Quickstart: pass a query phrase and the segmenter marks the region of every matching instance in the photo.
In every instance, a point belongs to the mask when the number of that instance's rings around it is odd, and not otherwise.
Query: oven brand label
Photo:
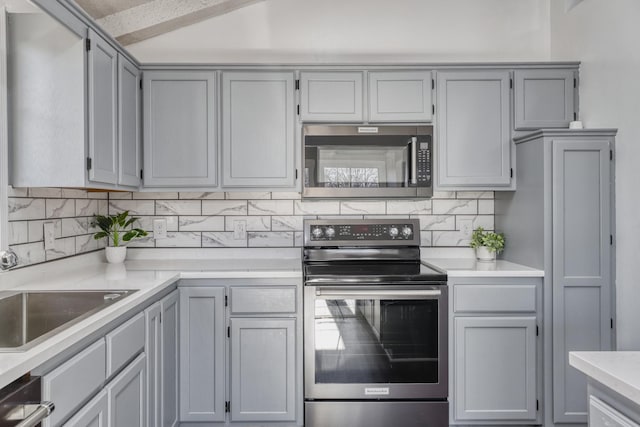
[[[365,395],[389,395],[389,388],[387,387],[370,387],[366,388],[365,389]]]

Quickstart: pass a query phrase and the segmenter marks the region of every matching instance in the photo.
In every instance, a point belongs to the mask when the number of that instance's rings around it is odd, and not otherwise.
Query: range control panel
[[[305,242],[313,244],[318,243],[340,242],[342,244],[347,244],[350,242],[369,242],[383,244],[391,242],[408,244],[415,243],[419,238],[419,225],[416,220],[405,220],[396,221],[392,220],[375,220],[370,221],[362,220],[341,221],[337,220],[335,222],[323,221],[311,221],[305,222]]]

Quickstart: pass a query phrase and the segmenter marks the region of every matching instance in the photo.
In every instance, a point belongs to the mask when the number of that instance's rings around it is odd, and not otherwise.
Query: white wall
[[[617,278],[618,348],[622,350],[640,350],[640,335],[637,330],[640,323],[640,311],[638,305],[640,301],[640,169],[640,79],[640,50],[637,45],[640,38],[640,3],[636,0],[585,0],[566,13],[563,1],[551,1],[551,60],[576,59],[582,60],[580,91],[581,118],[587,127],[617,127],[619,131],[616,142],[616,220]]]
[[[431,62],[480,61],[549,60],[549,0],[267,0],[260,3],[126,47],[142,62],[288,63],[295,62],[395,62],[427,61]]]

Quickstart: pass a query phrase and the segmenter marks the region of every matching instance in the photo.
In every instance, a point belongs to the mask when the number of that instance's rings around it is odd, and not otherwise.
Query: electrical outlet
[[[55,222],[46,222],[43,224],[44,246],[45,250],[55,249]]]
[[[463,238],[470,239],[472,235],[473,223],[472,219],[460,219],[459,221],[458,219],[459,229],[460,231],[463,237]]]
[[[153,227],[154,239],[162,239],[167,238],[167,220],[164,218],[153,219]]]
[[[246,231],[246,220],[234,220],[233,223],[234,240],[241,240],[246,239],[247,236]]]

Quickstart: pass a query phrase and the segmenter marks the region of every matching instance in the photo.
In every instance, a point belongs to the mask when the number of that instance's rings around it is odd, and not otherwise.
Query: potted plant
[[[473,232],[470,244],[470,246],[476,250],[476,256],[479,261],[492,261],[496,259],[496,254],[501,252],[504,249],[505,243],[504,235],[501,233],[497,233],[489,231],[485,231],[482,227],[478,227]]]
[[[140,218],[129,217],[129,211],[125,211],[119,214],[109,216],[95,215],[93,224],[102,230],[94,234],[94,239],[98,240],[104,238],[108,239],[107,247],[105,248],[106,258],[109,263],[119,263],[123,262],[126,256],[126,248],[125,244],[133,239],[147,236],[147,232],[139,228],[135,228],[127,229]]]

